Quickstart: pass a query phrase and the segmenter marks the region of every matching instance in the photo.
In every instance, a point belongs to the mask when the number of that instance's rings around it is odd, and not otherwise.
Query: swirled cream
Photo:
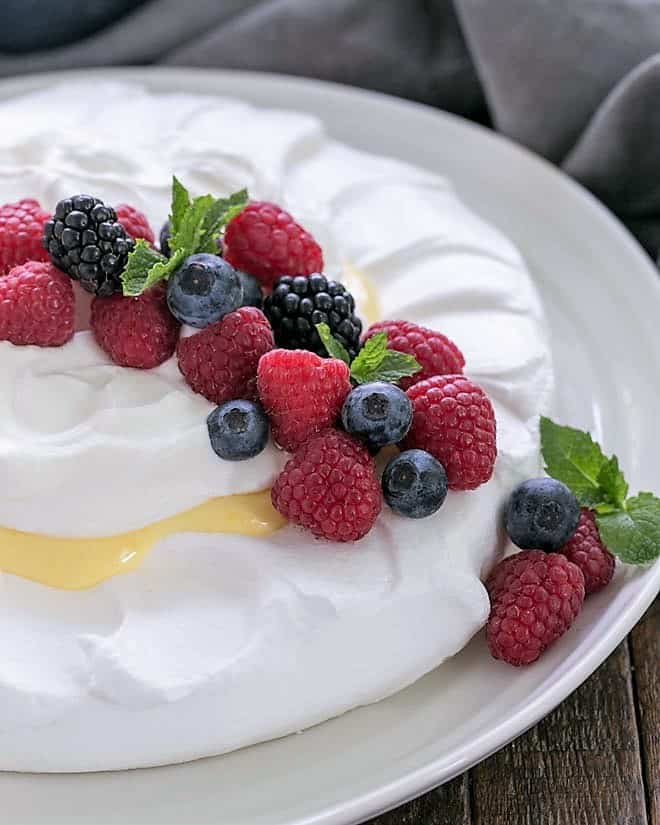
[[[466,371],[491,395],[497,415],[499,456],[493,480],[473,493],[451,493],[442,509],[431,518],[414,523],[384,512],[370,535],[352,547],[317,541],[289,526],[268,535],[242,535],[182,527],[178,515],[219,497],[253,495],[269,486],[285,457],[271,446],[252,462],[220,462],[209,448],[204,422],[211,405],[188,389],[173,361],[146,373],[113,366],[83,329],[64,348],[49,350],[0,343],[0,527],[64,539],[92,541],[170,521],[140,566],[86,590],[65,592],[4,572],[0,579],[0,769],[50,771],[115,769],[176,762],[221,752],[295,731],[402,689],[461,648],[486,619],[489,604],[480,578],[502,548],[497,514],[510,488],[539,469],[537,418],[550,390],[552,376],[541,306],[520,255],[508,240],[464,207],[444,179],[402,163],[362,153],[329,139],[319,120],[298,113],[256,109],[236,101],[184,94],[158,94],[124,83],[68,85],[0,103],[0,200],[34,196],[50,209],[59,198],[86,190],[112,203],[128,202],[145,211],[155,227],[166,217],[172,172],[196,192],[226,193],[246,185],[254,197],[275,200],[289,208],[322,244],[329,273],[338,274],[346,263],[367,275],[385,317],[405,318],[441,330],[456,341],[466,356]]]

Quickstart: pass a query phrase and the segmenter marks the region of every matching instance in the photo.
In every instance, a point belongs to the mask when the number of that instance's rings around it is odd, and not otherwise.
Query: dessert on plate
[[[483,581],[505,549],[502,511],[513,490],[542,470],[538,422],[551,394],[553,376],[541,303],[517,248],[461,202],[447,180],[422,169],[355,150],[330,138],[320,122],[306,114],[254,108],[236,100],[158,92],[123,83],[66,84],[1,103],[0,166],[0,457],[4,494],[0,500],[0,559],[3,622],[0,632],[0,770],[91,771],[173,763],[215,754],[294,732],[400,690],[460,650],[487,621],[491,604]],[[520,665],[542,651],[510,652],[501,595],[522,572],[519,566],[495,573],[489,589],[503,611],[488,641],[494,654]],[[584,575],[554,560],[547,576],[566,576],[573,613],[584,597]],[[563,543],[577,530],[591,529],[570,500],[562,512]],[[526,527],[509,505],[507,528],[521,537]],[[562,491],[543,489],[540,500],[563,506]],[[517,491],[528,510],[537,489]]]

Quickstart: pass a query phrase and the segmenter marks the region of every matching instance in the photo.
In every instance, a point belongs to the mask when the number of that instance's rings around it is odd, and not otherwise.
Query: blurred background
[[[548,158],[587,186],[629,226],[652,256],[657,257],[660,245],[660,2],[656,0],[188,0],[0,0],[0,76],[47,70],[126,64],[157,64],[262,70],[296,74],[351,84],[394,94],[454,112],[490,126]]]

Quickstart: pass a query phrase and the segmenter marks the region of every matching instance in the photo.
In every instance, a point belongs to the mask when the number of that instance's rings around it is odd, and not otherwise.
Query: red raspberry
[[[276,480],[271,492],[273,506],[287,519],[308,529],[317,536],[340,542],[354,541],[363,537],[372,527],[382,507],[381,488],[376,476],[374,463],[365,447],[345,433],[330,429],[317,434],[302,445],[286,465]]]
[[[121,366],[145,369],[151,369],[161,364],[173,355],[179,334],[179,324],[168,310],[165,291],[162,285],[157,285],[137,297],[124,297],[118,294],[107,297],[95,297],[92,302],[90,326],[98,343],[114,362]]]
[[[143,239],[153,246],[155,239],[154,234],[145,215],[133,207],[127,204],[120,204],[114,208],[117,215],[117,219],[122,225],[129,236],[136,240]]]
[[[583,507],[577,528],[570,540],[557,551],[562,554],[579,567],[584,576],[586,595],[599,591],[609,583],[613,576],[615,564],[615,558],[602,543],[593,511]]]
[[[72,280],[48,262],[29,261],[12,268],[6,276],[0,278],[0,340],[6,340],[16,345],[61,346],[72,338],[74,331],[75,301]]]
[[[311,351],[275,349],[260,360],[258,371],[258,387],[260,399],[270,419],[274,439],[284,449],[292,452],[314,434],[333,425],[338,417],[343,403],[351,388],[348,365],[338,359],[321,357]]]
[[[419,372],[410,377],[400,379],[399,384],[404,390],[421,381],[437,375],[461,374],[465,365],[464,357],[456,345],[449,339],[440,333],[407,321],[387,320],[372,324],[364,335],[365,340],[379,332],[387,332],[389,349],[413,355],[422,368]]]
[[[50,215],[42,209],[38,201],[33,199],[23,199],[15,203],[6,204],[0,207],[0,275],[4,275],[13,267],[30,260],[35,261],[49,261],[49,256],[42,244],[45,221],[49,219]]]
[[[538,550],[527,550],[504,559],[494,568],[485,585],[491,599],[491,610],[487,626],[487,640],[492,656],[518,666],[532,663],[571,626],[582,606],[585,593],[584,577],[581,570],[560,553],[548,553]]]
[[[270,351],[274,345],[273,333],[267,319],[259,309],[252,307],[242,307],[226,315],[219,321],[188,337],[181,337],[177,349],[180,370],[193,390],[217,405],[230,400],[243,399],[255,400],[257,396],[256,382],[257,368],[261,357]]]
[[[447,473],[449,488],[455,490],[471,490],[488,481],[492,475],[497,454],[495,416],[491,403],[481,388],[462,375],[434,376],[407,389],[407,394],[413,405],[413,421],[405,443],[406,448],[419,448],[427,451],[442,463]]]
[[[252,202],[228,223],[225,231],[223,245],[225,259],[233,266],[256,277],[264,287],[271,287],[281,275],[304,276],[323,271],[323,258],[321,249],[312,236],[287,213],[278,206],[267,202]]]

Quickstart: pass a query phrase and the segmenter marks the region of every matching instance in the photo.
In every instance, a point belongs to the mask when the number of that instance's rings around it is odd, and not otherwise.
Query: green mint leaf
[[[167,278],[180,266],[184,259],[193,254],[206,252],[214,254],[218,252],[217,242],[223,226],[244,208],[248,201],[247,189],[241,190],[225,198],[215,198],[210,195],[204,195],[191,200],[187,190],[174,175],[172,182],[172,197],[170,217],[171,235],[169,242],[171,253],[169,260],[142,240],[138,241],[134,249],[130,254],[124,271],[121,276],[124,296],[137,296],[159,281]]]
[[[540,422],[541,444],[547,474],[567,485],[583,507],[593,507],[603,502],[605,496],[600,484],[599,477],[602,469],[608,461],[598,444],[593,441],[590,434],[573,428],[557,425],[547,417],[542,417]]]
[[[401,378],[413,375],[421,369],[420,365],[412,355],[391,350],[387,350],[383,359],[371,378],[370,381],[380,381],[390,383],[397,383]]]
[[[204,233],[204,225],[205,217],[214,200],[211,195],[204,195],[194,199],[182,217],[177,231],[173,233],[169,243],[172,251],[182,250],[185,258],[198,251],[199,244]]]
[[[147,287],[152,269],[163,265],[167,260],[164,256],[155,250],[143,239],[138,239],[133,250],[128,257],[127,264],[120,277],[124,296],[135,296],[141,294]]]
[[[182,250],[177,250],[171,254],[170,258],[159,262],[153,266],[149,272],[148,276],[142,291],[146,290],[161,280],[169,278],[172,273],[180,266],[185,256]]]
[[[334,338],[328,325],[324,323],[315,325],[320,338],[330,356],[338,359],[350,366],[350,355],[341,343]]]
[[[660,553],[660,499],[648,492],[643,492],[625,502],[625,509],[606,514],[597,513],[596,517],[601,539],[610,551],[619,557],[623,562],[631,564],[646,564],[657,558]]]
[[[607,503],[617,508],[623,508],[626,497],[628,493],[628,485],[625,480],[624,476],[619,467],[617,456],[612,456],[601,467],[598,477],[598,483]]]
[[[228,197],[215,199],[213,203],[209,208],[204,218],[204,229],[197,252],[205,252],[212,254],[218,254],[218,240],[224,226],[243,210],[248,202],[248,193],[246,188],[232,194]]]
[[[370,378],[381,365],[385,357],[387,350],[387,334],[383,332],[374,335],[367,340],[355,359],[353,361],[351,367],[351,376],[355,382],[359,384],[368,382],[374,379]]]
[[[376,333],[366,341],[363,347],[351,365],[351,377],[355,383],[360,384],[378,381],[393,383],[398,382],[401,378],[413,375],[422,368],[413,356],[388,349],[387,333]]]
[[[172,192],[170,218],[170,235],[176,234],[179,231],[182,220],[185,213],[190,206],[190,197],[188,191],[174,175],[172,181]]]

